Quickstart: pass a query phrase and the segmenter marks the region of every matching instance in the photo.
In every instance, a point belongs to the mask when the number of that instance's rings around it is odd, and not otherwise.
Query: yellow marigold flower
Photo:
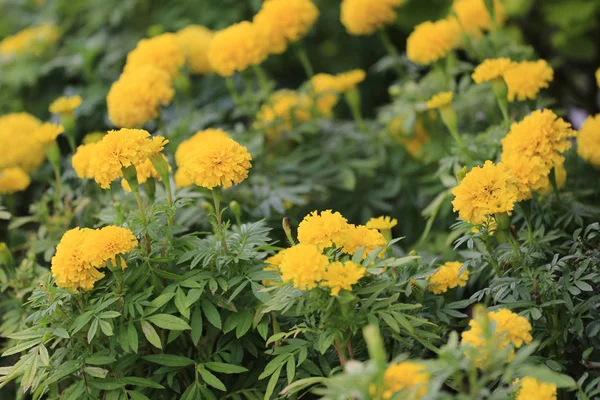
[[[341,4],[341,21],[349,34],[354,35],[370,35],[386,26],[394,23],[397,17],[395,8],[402,4],[404,0],[343,0]]]
[[[208,129],[196,132],[193,136],[188,139],[181,142],[176,150],[175,155],[175,159],[177,166],[181,166],[184,155],[191,151],[194,147],[203,142],[209,140],[209,137],[214,138],[231,138],[224,130],[220,129],[214,129],[210,128]]]
[[[309,84],[310,85],[311,93],[316,102],[316,107],[320,114],[324,116],[331,116],[333,112],[333,108],[338,104],[338,82],[335,76],[324,73],[319,73],[312,77]]]
[[[292,129],[294,123],[302,123],[311,120],[312,100],[305,94],[290,90],[280,90],[275,92],[270,96],[269,101],[262,106],[256,116],[256,121],[254,125],[256,129],[264,129],[269,140],[274,141],[278,139],[283,131],[288,131]]]
[[[342,236],[341,243],[336,243],[337,247],[340,247],[344,253],[352,255],[362,247],[365,247],[361,258],[364,259],[373,251],[381,247],[381,252],[378,254],[379,258],[383,258],[385,253],[385,248],[387,244],[387,241],[383,235],[376,229],[370,229],[363,225],[349,225]]]
[[[595,73],[596,81],[599,88],[600,86],[600,68],[598,68]]]
[[[268,258],[264,261],[267,265],[264,269],[264,271],[279,271],[279,267],[287,249],[284,249],[278,253]],[[279,282],[276,281],[264,280],[262,282],[263,286],[270,286]]]
[[[452,289],[458,286],[465,287],[467,283],[469,275],[469,272],[466,268],[462,273],[460,273],[463,263],[454,261],[455,262],[447,262],[440,267],[433,275],[429,277],[429,283],[428,290],[435,294],[441,294],[446,292],[450,289]]]
[[[339,262],[335,262],[328,265],[327,270],[324,275],[321,284],[322,286],[331,288],[330,296],[338,296],[341,289],[352,291],[352,285],[356,284],[366,273],[366,269],[360,265],[347,260],[345,263]]]
[[[201,135],[190,145],[185,147],[179,154],[179,165],[184,174],[195,184],[210,189],[219,186],[226,188],[239,183],[247,178],[252,158],[246,147],[242,146],[229,137],[211,134],[212,135]]]
[[[149,158],[155,155],[167,142],[164,138],[160,137],[155,141],[151,140],[147,131],[138,129],[125,129],[109,131],[97,145],[90,161],[89,170],[96,182],[100,184],[102,188],[108,189],[111,182],[123,176],[121,168],[133,165],[137,166],[142,164]]]
[[[456,15],[463,30],[470,35],[477,37],[481,36],[481,32],[493,28],[491,17],[483,0],[454,0],[452,8]],[[495,24],[500,28],[506,19],[506,12],[501,0],[493,0]]]
[[[51,124],[49,123],[45,123],[37,129],[33,134],[34,138],[43,145],[45,146],[55,141],[58,136],[64,132],[64,127],[61,125]]]
[[[319,11],[311,0],[268,0],[263,3],[261,9],[254,17],[253,22],[260,30],[262,37],[265,41],[264,45],[269,52],[275,54],[280,54],[286,51],[289,43],[295,42],[303,38],[315,23],[319,15]]]
[[[426,103],[427,109],[439,109],[448,106],[452,105],[453,94],[450,90],[445,92],[441,92],[435,95],[429,100]]]
[[[502,163],[495,165],[489,160],[485,162],[483,167],[474,167],[465,177],[451,192],[455,197],[452,202],[455,212],[458,211],[460,218],[467,222],[474,224],[481,224],[487,220],[487,216],[499,213],[510,212],[513,210],[515,201],[517,201],[518,189],[517,184],[513,175],[506,166]]]
[[[380,231],[385,230],[390,230],[397,225],[397,219],[393,219],[388,216],[381,216],[376,218],[372,218],[367,222],[366,227],[370,229],[376,229]]]
[[[517,380],[516,384],[519,388],[516,395],[516,400],[557,400],[557,386],[553,384],[539,381],[535,378],[526,376],[523,379]]]
[[[534,62],[528,61],[518,63],[504,73],[504,79],[508,88],[508,100],[513,101],[516,99],[522,101],[528,99],[535,99],[541,89],[549,87],[549,83],[552,82],[554,73],[552,69],[545,60],[539,60]]]
[[[214,35],[213,31],[201,25],[190,25],[177,32],[176,36],[183,50],[186,59],[186,63],[191,73],[196,74],[206,74],[212,72],[212,70],[208,58],[208,50]]]
[[[62,96],[53,101],[49,106],[49,110],[51,113],[68,115],[73,113],[81,104],[82,100],[81,96],[77,95],[70,97]]]
[[[78,146],[75,153],[72,158],[72,165],[77,175],[81,179],[87,178],[90,179],[94,177],[90,169],[90,163],[93,156],[96,150],[96,143],[89,143]]]
[[[9,194],[25,190],[30,184],[30,178],[28,174],[19,167],[11,167],[0,170],[0,194]]]
[[[600,114],[588,117],[583,123],[577,136],[577,153],[583,160],[597,167],[600,167]]]
[[[158,181],[162,181],[161,177],[156,170],[150,159],[146,159],[141,165],[136,165],[137,178],[138,184],[142,184],[146,182],[149,178],[157,179]],[[124,190],[131,193],[131,188],[128,181],[123,177],[121,184]],[[169,173],[172,170],[170,164],[168,167]],[[164,160],[168,163],[167,158],[163,155]]]
[[[87,262],[94,268],[103,268],[109,260],[116,267],[116,257],[130,252],[138,245],[138,241],[130,230],[117,226],[110,225],[99,229],[93,230],[88,237],[83,243],[80,250],[85,256]],[[125,262],[121,264],[122,268],[126,268]]]
[[[389,365],[384,374],[384,390],[382,394],[384,399],[391,399],[396,393],[403,392],[402,399],[409,400],[419,399],[425,396],[427,392],[427,385],[431,379],[431,375],[427,370],[425,366],[415,363],[407,361]]]
[[[109,118],[117,127],[130,128],[139,127],[159,116],[161,106],[169,105],[175,93],[172,87],[172,81],[168,74],[162,70],[151,65],[137,67],[136,71],[123,73],[120,77],[111,87],[107,96],[107,103]]]
[[[489,350],[503,350],[512,345],[515,348],[519,348],[524,344],[530,343],[533,339],[531,334],[532,326],[525,318],[514,313],[507,309],[500,309],[497,311],[487,313],[488,318],[493,328],[492,349],[485,349],[486,343],[484,336],[483,329],[479,322],[473,319],[469,322],[470,329],[462,333],[462,343],[473,348],[473,352],[477,366],[481,367],[486,364],[491,356]],[[507,361],[510,361],[514,356],[514,350],[511,350]]]
[[[350,71],[344,72],[336,75],[336,89],[339,93],[343,93],[349,91],[353,89],[360,83],[365,80],[366,74],[364,70],[360,69],[356,69]]]
[[[406,49],[408,58],[413,62],[420,64],[427,65],[432,63],[447,56],[450,51],[453,50],[459,39],[461,34],[459,25],[455,18],[448,18],[434,22],[428,21],[419,24],[409,36]]]
[[[128,54],[126,64],[124,68],[125,73],[129,72],[133,73],[141,67],[153,66],[162,70],[168,74],[171,79],[180,73],[179,72],[185,62],[185,56],[184,51],[176,35],[172,33],[165,33],[149,39],[143,39],[139,41],[135,49]]]
[[[298,239],[300,243],[315,246],[320,250],[331,247],[335,245],[340,245],[349,226],[346,219],[338,212],[333,212],[330,210],[326,210],[319,213],[317,210],[304,217],[298,228]]]
[[[318,282],[322,281],[325,275],[328,264],[328,259],[316,246],[305,244],[300,244],[285,250],[279,266],[281,277],[283,282],[292,282],[294,287],[304,290],[310,290],[316,287]]]
[[[35,138],[34,134],[42,125],[41,121],[27,113],[12,113],[0,117],[0,148],[3,152],[0,158],[0,169],[11,167],[20,167],[27,173],[33,172],[42,164],[45,159],[45,146]]]
[[[60,39],[60,30],[55,26],[51,24],[42,24],[38,26],[27,28],[11,36],[9,36],[0,41],[0,56],[11,57],[18,55],[30,55],[39,56],[49,47]]]
[[[426,130],[422,121],[421,120],[417,120],[414,126],[414,131],[412,136],[406,132],[403,125],[405,120],[403,116],[399,116],[391,121],[388,127],[392,137],[398,142],[403,145],[412,157],[417,158],[420,154],[423,146],[430,142],[430,137]]]
[[[268,55],[268,51],[266,47],[259,28],[255,25],[247,21],[244,21],[233,25],[223,30],[216,32],[208,51],[208,59],[214,71],[218,74],[224,77],[230,77],[236,72],[240,72],[246,70],[249,66],[258,65],[264,61]]]
[[[564,162],[564,157],[560,154],[572,147],[569,138],[575,136],[576,132],[571,129],[571,125],[555,115],[552,111],[546,109],[535,111],[518,123],[513,123],[509,132],[506,137],[502,139],[502,153],[501,157],[503,162],[516,178],[519,184],[519,192],[518,201],[530,198],[532,190],[538,191],[548,185],[548,176],[552,168]]]
[[[473,80],[477,83],[480,83],[490,81],[497,79],[502,79],[504,75],[508,70],[519,64],[514,62],[507,58],[498,58],[496,59],[488,59],[484,60],[481,64],[476,67],[472,75]]]

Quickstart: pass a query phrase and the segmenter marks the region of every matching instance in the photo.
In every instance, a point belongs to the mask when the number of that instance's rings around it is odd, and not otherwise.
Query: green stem
[[[301,44],[297,48],[297,55],[309,79],[313,77],[314,75],[314,70],[311,64],[305,49]]]
[[[400,55],[395,47],[392,43],[387,33],[384,29],[380,29],[378,32],[379,37],[389,55],[392,57],[394,62],[393,65],[397,73],[399,78],[403,76],[404,72],[400,64]]]
[[[560,202],[561,198],[556,178],[556,168],[553,168],[550,173],[550,174],[549,178],[554,192],[557,200]]]
[[[220,237],[222,246],[225,252],[225,254],[229,255],[229,251],[226,240],[225,234],[223,228],[221,212],[220,207],[220,199],[221,195],[220,191],[220,187],[217,187],[212,190],[213,200],[215,208],[215,214],[217,225],[218,232]]]
[[[56,183],[55,188],[55,209],[59,208],[61,201],[62,187],[60,170],[59,167],[53,164],[53,167],[55,178]]]
[[[135,187],[130,184],[138,205],[141,215],[143,225],[147,229],[148,225],[145,212],[145,207],[140,194],[139,186],[136,183]],[[151,251],[151,241],[148,233],[146,231],[145,236],[145,242],[146,246],[145,247],[147,255],[150,255]]]
[[[243,105],[239,94],[235,86],[235,82],[234,82],[232,77],[227,77],[225,80],[228,90],[236,106],[243,107]]]
[[[268,79],[266,74],[263,68],[259,65],[255,65],[254,64],[253,69],[258,81],[261,88],[261,91],[265,93],[264,94],[266,97],[268,95],[270,91],[270,87]]]

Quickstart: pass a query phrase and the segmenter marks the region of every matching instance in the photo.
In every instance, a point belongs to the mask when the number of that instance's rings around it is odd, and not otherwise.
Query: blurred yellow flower
[[[429,100],[426,103],[427,109],[439,109],[448,106],[452,105],[453,94],[450,90],[445,92],[441,92],[435,95]]]
[[[35,131],[33,133],[34,138],[43,145],[45,146],[55,141],[58,136],[64,132],[64,128],[62,125],[58,125],[49,123],[44,123]]]
[[[77,175],[81,179],[87,178],[90,179],[94,177],[90,169],[90,163],[93,156],[96,150],[96,143],[89,143],[78,146],[75,153],[72,158],[72,165]]]
[[[243,21],[215,33],[208,52],[208,58],[212,68],[218,74],[224,77],[230,77],[236,72],[241,72],[254,65],[258,65],[264,61],[268,55],[268,50],[259,28],[255,25],[247,21]]]
[[[283,250],[284,254],[279,265],[279,269],[281,276],[283,282],[291,282],[294,287],[303,290],[310,290],[317,287],[318,282],[322,281],[326,273],[326,270],[329,263],[328,259],[316,246],[305,244],[299,244],[288,249]]]
[[[124,68],[124,73],[130,72],[134,74],[141,67],[153,66],[162,70],[172,78],[178,75],[185,62],[185,55],[184,50],[175,34],[171,33],[165,33],[149,39],[143,39],[139,41],[135,49],[128,54],[126,64]]]
[[[446,292],[450,289],[458,287],[465,287],[467,283],[469,275],[469,271],[466,269],[461,273],[460,273],[463,263],[461,262],[454,261],[452,262],[447,262],[438,268],[434,274],[430,276],[428,280],[429,282],[428,290],[435,294],[441,294]]]
[[[394,217],[394,219],[388,216],[381,216],[376,218],[372,218],[367,222],[366,227],[370,229],[376,229],[380,231],[385,230],[390,230],[397,225],[398,221]]]
[[[341,21],[349,34],[354,35],[370,35],[383,28],[394,23],[397,17],[395,9],[403,3],[403,0],[342,0],[341,7]]]
[[[338,83],[335,76],[324,73],[319,73],[312,77],[309,84],[310,84],[311,94],[316,102],[316,107],[320,114],[324,116],[331,116],[333,109],[338,104]]]
[[[431,375],[427,370],[427,368],[423,365],[408,361],[398,363],[388,366],[384,374],[384,384],[383,399],[400,398],[393,395],[402,392],[402,399],[407,400],[413,400],[423,398],[427,393],[427,385],[431,379]]]
[[[508,88],[508,100],[513,101],[516,99],[520,101],[528,99],[534,100],[541,89],[549,87],[549,83],[553,81],[553,69],[549,66],[545,60],[539,60],[534,62],[528,61],[518,63],[504,72],[504,79]]]
[[[76,109],[81,105],[82,101],[82,97],[77,95],[70,97],[62,96],[53,101],[49,106],[49,110],[51,113],[69,115],[73,113],[75,109]]]
[[[488,30],[493,27],[489,12],[483,0],[454,0],[452,8],[458,19],[461,27],[467,34],[477,37],[481,36],[482,31]],[[506,12],[501,0],[493,0],[495,25],[501,27],[506,19]]]
[[[281,136],[282,132],[291,130],[295,123],[302,123],[311,120],[313,103],[311,98],[304,93],[284,89],[275,92],[271,95],[268,101],[258,111],[254,125],[255,129],[264,129],[269,140],[273,141],[277,140]]]
[[[480,83],[497,79],[502,79],[506,71],[512,68],[518,64],[514,62],[507,58],[498,58],[496,59],[487,59],[477,66],[474,71],[472,75],[473,80],[477,83]]]
[[[0,170],[0,194],[10,194],[21,191],[25,190],[29,186],[31,181],[29,176],[24,170],[19,167],[11,167]]]
[[[45,150],[45,146],[35,137],[34,133],[42,126],[42,122],[33,116],[27,113],[13,113],[0,116],[0,149],[2,149],[2,157],[0,157],[0,169],[4,169],[8,167],[20,167],[27,173],[33,172],[42,164],[46,157]]]
[[[9,57],[13,57],[17,55],[28,55],[39,56],[60,38],[60,30],[55,26],[51,24],[42,24],[34,27],[27,28],[11,36],[9,36],[0,41],[0,56]]]
[[[298,228],[298,239],[300,243],[315,246],[320,250],[336,245],[340,247],[347,229],[350,227],[347,221],[339,212],[333,212],[330,210],[325,210],[320,213],[317,210],[304,217]]]
[[[398,142],[403,145],[408,152],[412,157],[416,158],[420,155],[422,147],[430,142],[430,137],[425,128],[422,120],[417,120],[414,125],[414,130],[412,135],[405,131],[403,124],[405,119],[403,116],[399,116],[391,121],[388,127],[392,137]]]
[[[407,56],[412,62],[420,64],[427,65],[445,57],[453,50],[460,38],[460,28],[458,23],[455,18],[448,18],[434,22],[428,21],[418,24],[408,38],[406,48]]]
[[[323,276],[323,280],[320,286],[327,287],[331,288],[330,296],[338,296],[341,289],[352,291],[352,285],[356,284],[366,273],[366,269],[360,265],[347,260],[346,262],[334,262],[329,264],[326,271]]]
[[[212,72],[212,70],[208,58],[208,51],[211,42],[214,36],[214,32],[206,27],[199,25],[189,25],[176,33],[176,36],[185,55],[187,66],[191,73],[196,74],[206,74]]]
[[[600,114],[593,116],[588,116],[581,127],[577,136],[577,153],[583,160],[597,167],[600,167]]]
[[[335,76],[336,82],[336,89],[339,93],[343,93],[349,91],[353,89],[360,83],[365,80],[366,74],[364,70],[360,69],[356,69],[338,74]]]
[[[557,400],[557,386],[553,384],[539,381],[533,377],[525,376],[525,377],[516,381],[515,384],[518,388],[516,396],[516,400]]]

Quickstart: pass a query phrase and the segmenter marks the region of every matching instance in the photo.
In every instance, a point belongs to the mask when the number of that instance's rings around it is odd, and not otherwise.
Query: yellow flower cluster
[[[51,266],[52,275],[56,280],[56,285],[73,290],[91,290],[96,282],[105,276],[100,270],[110,262],[115,266],[119,264],[123,269],[127,266],[121,256],[132,251],[138,244],[137,240],[130,230],[115,226],[109,226],[99,229],[75,228],[66,232],[57,246],[55,255],[52,259]]]
[[[577,136],[577,153],[583,160],[597,167],[600,167],[600,114],[588,117],[583,123]]]
[[[246,147],[242,146],[228,136],[225,132],[217,130],[210,130],[206,132],[199,132],[192,138],[180,144],[175,156],[179,170],[176,176],[176,182],[179,187],[194,184],[210,189],[219,186],[226,188],[239,183],[248,177],[248,170],[251,166],[252,158]]]
[[[376,229],[380,231],[390,230],[397,225],[398,221],[394,217],[394,219],[388,216],[381,216],[376,218],[372,218],[367,222],[366,227],[370,229]]]
[[[78,95],[70,97],[62,96],[58,98],[51,103],[49,107],[49,112],[56,114],[69,115],[73,113],[81,104],[82,100],[81,96]]]
[[[532,377],[527,376],[515,382],[518,387],[516,396],[516,400],[557,400],[557,386],[553,384],[539,381]]]
[[[501,0],[493,0],[494,14],[494,22],[493,24],[488,10],[483,0],[454,0],[452,8],[457,17],[461,27],[467,34],[476,37],[480,37],[482,32],[488,30],[492,29],[494,25],[501,27],[506,19],[506,12]]]
[[[505,71],[503,76],[508,88],[508,97],[509,101],[531,99],[535,99],[540,90],[548,87],[553,78],[553,69],[549,66],[545,60],[540,60],[536,61],[529,61],[518,63]]]
[[[322,286],[331,288],[330,296],[338,296],[341,289],[348,290],[348,291],[352,290],[352,285],[356,284],[366,273],[366,269],[361,266],[350,261],[343,262],[333,262],[329,264],[323,276]]]
[[[161,181],[163,180],[156,170],[150,159],[146,159],[141,165],[136,165],[137,180],[140,185],[146,182],[151,178]],[[131,193],[131,188],[128,181],[123,177],[121,184],[124,190]],[[168,164],[168,160],[163,154],[162,156],[166,163],[167,162],[169,172],[171,172],[171,168]]]
[[[185,62],[185,53],[176,35],[172,33],[165,33],[149,39],[143,39],[139,41],[135,49],[128,54],[126,64],[124,68],[124,73],[132,72],[136,72],[140,67],[153,66],[162,70],[168,74],[171,79],[178,75]]]
[[[447,56],[449,52],[455,48],[460,38],[461,32],[460,27],[455,18],[446,18],[435,22],[427,21],[417,25],[408,38],[406,47],[407,57],[412,61],[419,64],[427,65],[432,63]]]
[[[9,36],[0,41],[0,56],[11,57],[18,55],[28,55],[39,56],[60,38],[60,30],[55,26],[51,24],[42,24],[38,26],[27,28],[11,36]]]
[[[295,42],[303,38],[315,23],[319,15],[319,11],[311,0],[268,0],[263,3],[261,9],[255,16],[253,22],[258,28],[264,42],[263,46],[272,54],[281,54],[287,50],[289,43]]]
[[[430,142],[430,137],[424,126],[422,120],[417,120],[414,125],[414,131],[411,137],[406,131],[403,126],[405,119],[404,117],[400,116],[391,121],[388,127],[392,137],[398,142],[403,145],[410,155],[415,158],[419,156],[424,145]]]
[[[491,343],[486,343],[486,339],[484,336],[484,329],[478,321],[473,318],[469,323],[470,329],[462,333],[462,344],[470,347],[469,353],[474,359],[477,366],[482,367],[488,362],[493,353],[506,349],[511,345],[515,348],[519,348],[524,344],[530,343],[533,339],[531,334],[532,326],[525,318],[514,313],[507,309],[499,309],[498,311],[488,312],[487,315],[492,333]],[[514,349],[511,348],[507,361],[510,361],[514,356]]]
[[[454,261],[452,262],[447,262],[444,264],[428,279],[429,283],[428,290],[435,294],[441,294],[446,292],[450,289],[460,286],[461,287],[465,287],[467,283],[469,275],[469,271],[466,269],[461,273],[460,273],[463,263],[461,262]]]
[[[186,59],[186,64],[190,72],[194,74],[206,74],[212,72],[212,70],[208,58],[208,51],[211,42],[214,36],[214,32],[206,27],[199,25],[190,25],[177,32],[176,36],[183,51]]]
[[[147,131],[138,129],[125,129],[115,130],[109,132],[103,137],[101,141],[96,143],[91,155],[89,162],[88,172],[103,189],[109,189],[111,182],[123,176],[122,168],[132,165],[136,166],[140,166],[151,157],[159,153],[167,142],[164,138],[159,136],[151,138]]]
[[[408,361],[389,365],[384,374],[384,390],[382,394],[384,399],[391,399],[397,393],[402,392],[402,399],[410,400],[423,398],[427,393],[427,385],[431,379],[431,375],[423,365]]]
[[[507,58],[498,58],[496,59],[488,59],[484,60],[481,64],[476,67],[472,75],[473,80],[477,83],[492,81],[496,79],[502,79],[505,73],[510,69],[511,69],[518,64]]]
[[[467,222],[474,224],[482,224],[487,220],[487,216],[498,213],[510,212],[514,209],[514,204],[518,199],[518,188],[517,183],[513,175],[507,167],[502,163],[495,165],[489,160],[485,162],[483,167],[474,167],[452,191],[452,193],[455,197],[452,203],[455,211],[458,211],[460,218]]]
[[[268,51],[265,45],[260,29],[255,25],[247,21],[243,21],[215,33],[208,51],[208,59],[213,70],[218,74],[224,77],[230,77],[236,72],[245,71],[248,67],[262,63],[268,57]]]
[[[394,23],[397,17],[395,9],[403,3],[403,0],[342,0],[341,7],[341,21],[349,34],[354,35],[370,35],[383,28]]]
[[[28,187],[30,183],[30,179],[27,173],[19,167],[11,167],[0,170],[0,194],[10,194],[24,190]]]
[[[379,248],[382,249],[378,256],[383,259],[384,255],[384,249],[387,243],[385,237],[378,231],[374,229],[370,229],[363,225],[354,225],[350,224],[345,231],[343,237],[341,244],[341,250],[345,253],[351,255],[357,252],[360,248],[365,247],[361,258],[364,259],[373,251]]]
[[[334,75],[323,73],[316,74],[309,82],[311,95],[315,100],[317,109],[320,114],[324,116],[330,116],[338,102],[338,95],[351,90],[355,88],[358,83],[362,82],[366,78],[366,73],[362,70],[358,69]]]
[[[445,92],[441,92],[435,95],[429,100],[426,103],[427,109],[439,109],[443,108],[452,104],[453,94],[450,90]]]
[[[557,167],[564,162],[564,157],[560,154],[572,147],[569,137],[574,137],[576,133],[567,122],[555,115],[552,111],[546,109],[535,111],[518,123],[514,123],[506,137],[502,139],[502,161],[516,178],[519,184],[519,190],[518,201],[525,200],[531,197],[531,191],[538,191],[549,185],[549,175],[552,169]]]
[[[353,89],[360,83],[364,81],[366,77],[366,72],[361,69],[356,69],[348,71],[336,75],[335,80],[336,90],[340,93],[344,93],[349,91]]]
[[[254,126],[257,129],[264,129],[269,140],[276,141],[284,131],[292,129],[294,123],[302,123],[311,120],[313,103],[312,99],[305,93],[284,89],[275,92],[271,95],[268,102],[263,105],[257,114]]]

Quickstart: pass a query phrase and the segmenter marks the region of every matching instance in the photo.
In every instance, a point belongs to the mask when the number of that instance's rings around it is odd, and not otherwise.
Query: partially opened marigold
[[[49,112],[57,114],[71,114],[81,105],[82,101],[82,97],[77,95],[70,97],[62,96],[58,98],[51,103],[49,107]]]
[[[446,57],[455,47],[460,38],[460,28],[455,18],[448,18],[434,22],[428,21],[418,24],[408,38],[406,47],[407,57],[412,61],[419,64],[427,65]]]
[[[334,262],[329,264],[323,277],[323,281],[319,284],[322,286],[331,288],[330,296],[338,296],[341,289],[348,290],[348,291],[352,290],[352,286],[358,282],[362,277],[366,275],[366,269],[360,265],[347,260],[346,262]]]
[[[365,80],[366,76],[366,72],[361,69],[356,69],[348,71],[336,75],[336,90],[341,93],[347,92],[353,89],[360,83]]]
[[[283,282],[291,282],[293,286],[302,290],[310,290],[315,288],[319,282],[323,280],[329,263],[328,259],[316,246],[302,243],[287,249],[283,250],[284,254],[279,265],[279,269],[281,276]]]
[[[405,130],[404,125],[405,118],[401,116],[392,120],[389,125],[388,128],[392,137],[398,142],[404,146],[407,151],[412,157],[416,158],[420,156],[423,146],[430,142],[431,138],[426,130],[422,120],[417,120],[414,125],[414,129],[412,133]]]
[[[366,227],[370,229],[376,229],[380,231],[389,230],[396,226],[398,222],[397,219],[386,216],[381,216],[376,218],[372,218],[367,222]]]
[[[165,33],[148,39],[143,39],[139,41],[135,49],[128,54],[126,64],[124,68],[125,73],[129,72],[133,73],[141,67],[153,66],[162,70],[171,78],[173,78],[178,75],[180,70],[185,62],[185,53],[176,35],[172,33]]]
[[[448,106],[452,105],[453,94],[450,90],[445,92],[441,92],[435,95],[429,100],[426,103],[427,109],[439,109]]]
[[[554,73],[552,69],[545,60],[539,60],[534,62],[528,61],[519,63],[508,69],[504,74],[504,79],[508,88],[508,97],[509,101],[517,100],[522,101],[528,99],[534,100],[541,89],[549,87],[549,83],[552,82]]]
[[[0,116],[0,149],[2,149],[2,155],[0,158],[0,169],[11,167],[21,167],[27,174],[35,171],[43,162],[46,156],[44,144],[37,139],[35,133],[42,126],[42,122],[33,116],[27,113],[13,113]]]
[[[21,191],[25,190],[30,184],[30,178],[28,174],[19,167],[8,167],[10,168],[0,169],[0,194],[10,194]]]
[[[428,278],[429,283],[428,290],[435,294],[441,294],[446,292],[450,289],[458,287],[465,287],[467,283],[469,275],[469,271],[466,269],[461,273],[463,262],[452,261],[454,262],[447,262],[438,268],[433,275]]]
[[[420,364],[408,361],[398,363],[388,366],[384,374],[384,390],[382,394],[384,399],[391,399],[395,394],[402,393],[402,399],[410,400],[423,398],[427,393],[427,385],[431,379],[431,375],[425,366]]]
[[[49,123],[43,123],[37,130],[33,132],[33,137],[40,143],[44,146],[46,146],[56,140],[58,136],[64,132],[64,128],[62,125],[58,125]]]
[[[211,42],[214,36],[214,32],[206,27],[199,25],[190,25],[177,32],[177,37],[185,55],[187,67],[192,74],[206,74],[212,71],[208,58],[208,51]]]
[[[278,139],[284,131],[292,130],[294,123],[301,123],[309,121],[312,116],[312,99],[304,93],[284,89],[274,92],[266,103],[261,108],[256,116],[256,121],[253,126],[258,129],[264,129],[269,140],[274,141]]]
[[[502,79],[504,75],[508,70],[512,68],[518,64],[507,58],[498,58],[496,59],[487,59],[477,66],[474,71],[472,75],[473,80],[477,83],[492,81],[496,79]]]
[[[516,400],[557,400],[557,387],[555,384],[542,382],[532,377],[526,376],[515,383],[518,387],[516,398]]]
[[[397,17],[396,8],[402,4],[404,0],[342,0],[341,7],[341,21],[349,34],[354,35],[370,35],[383,28],[394,23]]]
[[[481,36],[481,32],[491,29],[494,25],[489,12],[483,0],[454,0],[452,8],[458,19],[461,27],[467,34],[477,37]],[[494,22],[496,26],[501,27],[506,19],[506,12],[501,0],[493,0],[494,16]]]
[[[224,77],[230,77],[236,72],[240,72],[245,70],[252,65],[257,65],[261,63],[267,58],[268,50],[262,37],[262,33],[257,26],[247,21],[243,21],[215,33],[208,52],[208,58],[212,68],[215,72]]]
[[[324,73],[319,73],[312,77],[309,83],[311,95],[314,99],[316,103],[316,107],[319,113],[324,116],[331,116],[333,109],[337,104],[339,99],[338,83],[336,77],[332,75]]]
[[[39,56],[60,38],[61,34],[59,28],[54,25],[45,23],[37,26],[27,28],[11,36],[9,36],[0,41],[0,56],[11,57],[19,55],[28,55]]]
[[[583,123],[577,136],[577,153],[583,160],[597,167],[600,167],[600,114],[593,116],[589,116]]]
[[[313,211],[302,220],[298,227],[298,239],[300,243],[314,245],[320,250],[337,245],[341,245],[345,233],[349,226],[346,219],[338,212],[333,212],[330,210],[325,210],[320,213],[317,211]]]

